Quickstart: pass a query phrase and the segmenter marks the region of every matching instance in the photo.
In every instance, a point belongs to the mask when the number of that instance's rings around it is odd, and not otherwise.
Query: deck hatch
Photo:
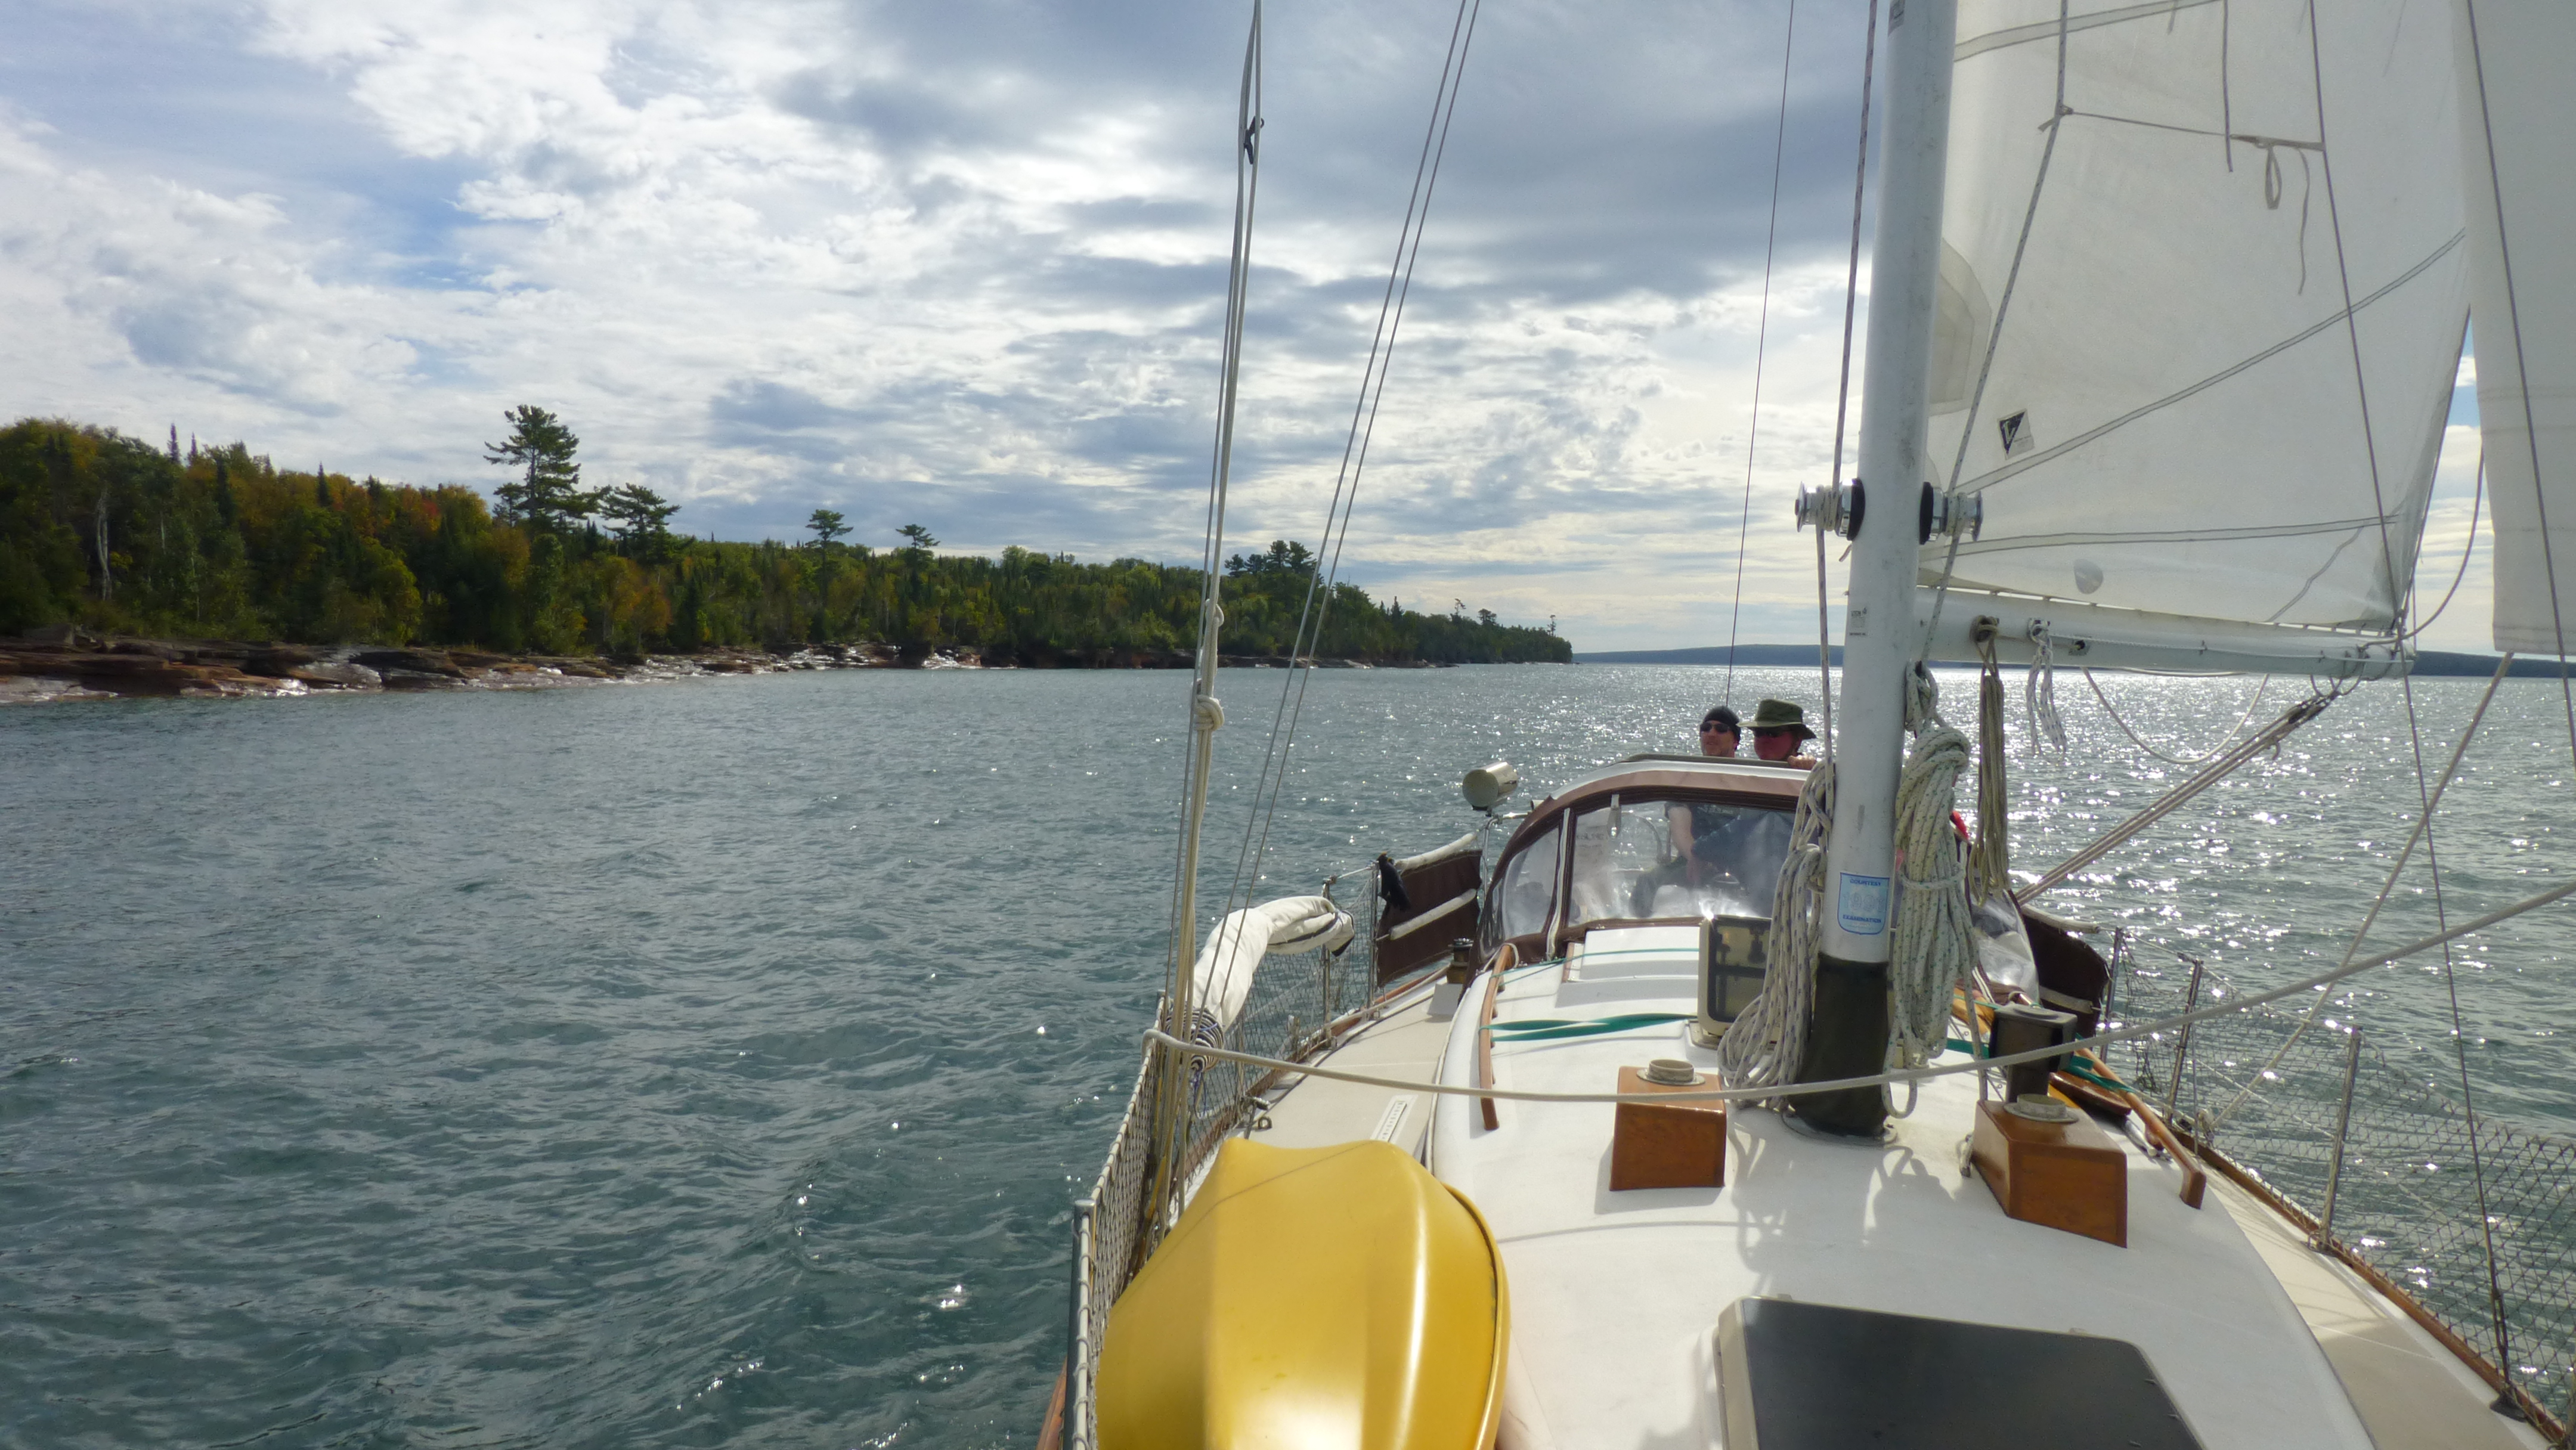
[[[2202,1450],[2142,1352],[2130,1342],[2086,1335],[2029,1330],[1766,1298],[1744,1298],[1725,1310],[1716,1332],[1727,1450],[1847,1450],[1860,1445],[1900,1450],[1988,1450],[2000,1446],[2076,1443],[2158,1450]]]

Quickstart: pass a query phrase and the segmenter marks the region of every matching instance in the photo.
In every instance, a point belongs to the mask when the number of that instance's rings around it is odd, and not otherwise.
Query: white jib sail
[[[2192,619],[2386,633],[2412,573],[2468,309],[2449,16],[2445,7],[2392,0],[2335,0],[2312,37],[2306,0],[2081,0],[1962,0],[1957,48],[1930,460],[1983,501],[1983,537],[1959,545],[1951,585]],[[1910,524],[1915,480],[1867,481]],[[1924,549],[1924,583],[1938,581],[1949,542],[1937,537]]]
[[[2493,639],[2497,649],[2551,655],[2569,653],[2576,634],[2576,188],[2568,150],[2576,135],[2576,9],[2566,0],[2460,0],[2456,7],[2463,153],[2477,359],[2477,390],[2495,538]]]

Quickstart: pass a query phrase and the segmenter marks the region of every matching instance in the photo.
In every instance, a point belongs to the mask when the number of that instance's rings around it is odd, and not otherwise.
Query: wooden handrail
[[[1495,1087],[1490,1029],[1493,1020],[1502,979],[1502,971],[1489,969],[1487,973],[1488,983],[1480,1013],[1477,1034],[1476,1086],[1481,1088]],[[1499,1128],[1499,1118],[1495,1099],[1483,1096],[1479,1100],[1484,1128],[1490,1131]]]
[[[2158,1113],[2135,1094],[2122,1089],[2104,1089],[2138,1116],[2151,1137],[2176,1163],[2184,1175],[2178,1197],[2188,1208],[2201,1209],[2206,1193],[2207,1174],[2190,1151]],[[2095,1073],[2109,1081],[2120,1081],[2095,1053],[2085,1049],[2074,1054],[2084,1060]],[[1952,1015],[1964,1022],[1968,1008],[1964,993],[1953,991]],[[1974,1006],[1979,1022],[1991,1031],[1992,1009],[1982,1002]]]
[[[2142,1122],[2151,1137],[2172,1157],[2184,1173],[2179,1197],[2186,1206],[2196,1210],[2202,1207],[2206,1190],[2207,1175],[2197,1160],[2161,1116],[2135,1094],[2124,1090],[2115,1090]]]

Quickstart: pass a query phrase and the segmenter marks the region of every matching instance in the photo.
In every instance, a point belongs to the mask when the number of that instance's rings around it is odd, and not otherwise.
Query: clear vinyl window
[[[1528,937],[1544,932],[1555,898],[1563,830],[1561,821],[1505,864],[1493,898],[1499,938]]]
[[[1568,925],[1604,920],[1674,920],[1722,916],[1767,919],[1790,834],[1791,818],[1788,812],[1713,802],[1614,800],[1579,814],[1574,826]]]

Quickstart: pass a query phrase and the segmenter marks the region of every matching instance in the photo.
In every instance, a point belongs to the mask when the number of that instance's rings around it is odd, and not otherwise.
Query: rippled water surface
[[[1096,1170],[1153,993],[1167,905],[1185,679],[1176,673],[850,672],[525,693],[56,705],[0,713],[0,1445],[1027,1445],[1062,1351],[1067,1200]],[[2408,830],[2417,788],[2404,694],[2370,686],[2053,900],[2133,927],[2153,954],[2183,949],[2252,984],[2336,958]],[[1500,755],[1540,787],[1631,749],[1684,749],[1722,674],[1698,669],[1495,667],[1315,675],[1261,894],[1286,894],[1382,849],[1421,850],[1467,828],[1455,777]],[[2436,834],[2452,921],[2576,873],[2567,724],[2555,682],[2507,683]],[[2536,1127],[2576,1124],[2565,908],[2478,937],[2454,958],[2481,1102]],[[2061,678],[2069,754],[2030,761],[2015,704],[2017,862],[2044,866],[2188,773],[2139,754],[2074,675]],[[2205,750],[2248,710],[2253,681],[2104,680],[2137,733],[2175,754]],[[1228,671],[1223,788],[1211,821],[1211,893],[1223,893],[1282,674]],[[2439,954],[2374,972],[2348,1007],[2381,1040],[2452,1063]],[[2415,683],[2428,772],[2438,772],[2484,681]],[[2392,945],[2434,929],[2430,877],[2414,871],[2373,937]],[[1812,673],[1745,671],[1734,695],[1816,697]],[[1965,718],[1974,681],[1946,674],[1945,703]]]

